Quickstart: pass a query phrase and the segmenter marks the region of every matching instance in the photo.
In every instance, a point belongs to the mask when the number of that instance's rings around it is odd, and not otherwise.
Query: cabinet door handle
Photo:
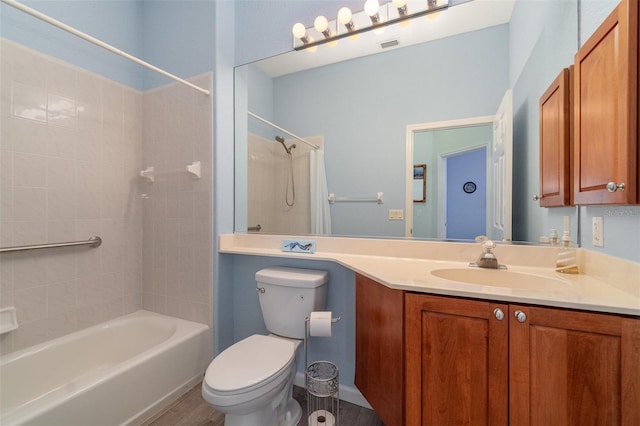
[[[501,321],[503,320],[505,316],[503,311],[499,308],[495,308],[493,312],[494,315],[497,320]]]
[[[534,201],[538,201],[542,199],[542,196],[540,196],[536,194],[536,195],[533,196],[533,199]]]
[[[618,190],[623,191],[624,191],[626,186],[624,182],[617,184],[616,183],[612,181],[612,182],[607,183],[606,187],[607,191],[612,193]]]
[[[515,313],[515,316],[518,322],[522,323],[526,321],[527,318],[525,313],[519,310],[518,309]]]

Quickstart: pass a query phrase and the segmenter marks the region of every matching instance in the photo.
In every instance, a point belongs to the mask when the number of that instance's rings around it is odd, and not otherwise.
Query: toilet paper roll
[[[332,311],[315,311],[310,313],[310,327],[309,331],[311,336],[326,337],[330,337],[332,334]]]

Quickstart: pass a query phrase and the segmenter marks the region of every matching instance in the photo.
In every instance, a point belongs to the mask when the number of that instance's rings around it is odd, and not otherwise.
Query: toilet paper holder
[[[306,423],[310,426],[322,425],[327,426],[339,426],[339,385],[338,368],[334,363],[327,361],[318,361],[308,364],[308,341],[314,328],[312,323],[319,320],[320,329],[316,328],[317,336],[331,337],[333,324],[340,321],[340,317],[332,317],[331,312],[313,312],[305,320],[304,356],[305,386],[307,394],[307,412],[308,418]]]
[[[305,326],[304,349],[304,362],[305,372],[308,366],[308,342],[310,335],[310,323],[311,319],[309,315],[305,319]],[[332,317],[331,319],[331,323],[333,324],[341,320],[341,317]]]

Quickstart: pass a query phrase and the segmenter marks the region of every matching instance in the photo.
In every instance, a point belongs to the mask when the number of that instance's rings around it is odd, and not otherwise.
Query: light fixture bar
[[[367,26],[351,29],[347,28],[348,31],[335,34],[331,34],[331,37],[326,37],[306,43],[296,45],[294,36],[294,50],[298,51],[307,49],[341,39],[399,23],[411,19],[423,16],[449,8],[449,0],[439,0],[437,1],[429,0],[426,8],[413,13],[409,13],[405,15],[401,15],[396,18],[381,21]],[[390,3],[383,5],[386,6]]]

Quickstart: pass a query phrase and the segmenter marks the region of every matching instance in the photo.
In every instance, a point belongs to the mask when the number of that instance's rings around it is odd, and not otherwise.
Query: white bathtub
[[[205,325],[142,310],[41,344],[2,356],[0,364],[0,425],[92,426],[137,425],[164,408],[180,395],[200,381],[210,360],[210,343],[209,328]]]

